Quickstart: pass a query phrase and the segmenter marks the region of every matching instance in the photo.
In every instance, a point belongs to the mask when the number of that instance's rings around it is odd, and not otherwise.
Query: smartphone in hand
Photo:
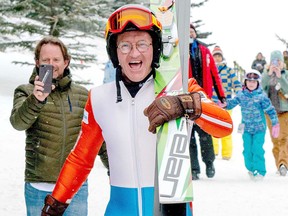
[[[275,59],[272,61],[272,65],[276,66],[277,68],[279,66],[278,61],[279,60]]]
[[[39,66],[39,78],[44,84],[44,88],[43,93],[51,93],[52,87],[53,70],[53,65],[48,64],[44,64]]]

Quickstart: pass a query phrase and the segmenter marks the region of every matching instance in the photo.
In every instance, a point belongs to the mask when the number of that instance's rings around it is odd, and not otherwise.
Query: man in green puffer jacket
[[[25,199],[27,211],[27,215],[38,216],[43,206],[43,201],[46,195],[52,191],[63,164],[75,143],[79,133],[85,105],[88,95],[88,91],[83,87],[72,82],[70,70],[69,71],[70,56],[65,45],[59,39],[52,37],[45,37],[37,45],[35,51],[35,67],[28,83],[19,86],[15,89],[13,107],[10,118],[10,122],[15,129],[20,131],[25,130],[26,134],[26,146],[25,189]],[[88,185],[86,181],[71,203],[65,215],[81,216],[89,214],[87,211]],[[49,64],[53,65],[53,78],[52,93],[43,93],[43,82],[40,81],[38,76],[39,68],[43,64]]]

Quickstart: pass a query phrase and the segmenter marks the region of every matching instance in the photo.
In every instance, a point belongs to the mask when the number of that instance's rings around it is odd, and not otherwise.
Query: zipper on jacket
[[[63,121],[63,140],[62,144],[61,153],[60,164],[63,164],[65,159],[67,159],[64,156],[66,142],[67,132],[66,116],[65,109],[65,101],[63,100],[61,92],[58,92],[58,95],[60,103],[59,105],[60,109],[60,113],[62,113]],[[68,95],[68,92],[67,93]],[[66,94],[65,95],[66,97]]]
[[[149,78],[148,81],[145,82],[142,87],[138,92],[134,98],[130,97],[132,98],[131,102],[132,112],[133,123],[132,121],[133,131],[133,143],[134,143],[133,147],[135,159],[135,164],[137,176],[137,183],[138,197],[139,215],[140,216],[144,215],[143,214],[143,208],[142,191],[142,187],[139,174],[141,171],[141,163],[140,165],[137,159],[138,157],[136,147],[139,145],[136,145],[138,139],[137,138],[136,130],[135,132],[134,129],[137,128],[137,123],[138,119],[136,118],[137,102],[136,104],[137,100],[135,98],[139,97],[143,93],[143,91],[147,90],[147,86],[151,84],[151,80]],[[139,98],[138,98],[138,100],[142,100]]]
[[[68,93],[68,100],[67,98],[69,107],[70,112],[72,112],[72,106],[71,101],[69,95]]]
[[[135,165],[136,170],[135,171],[137,179],[137,183],[138,199],[139,212],[139,216],[142,216],[142,192],[140,183],[139,170],[140,172],[139,164],[137,160],[138,157],[137,152],[137,147],[136,142],[137,144],[136,132],[134,131],[134,127],[135,129],[137,125],[136,113],[135,100],[135,98],[132,98],[131,103],[132,111],[132,115],[133,123],[132,121],[133,135],[133,149],[134,153]]]
[[[140,162],[138,162],[137,157],[138,159],[137,150],[137,146],[139,145],[135,144],[138,142],[137,135],[135,128],[137,128],[137,123],[138,119],[136,118],[137,102],[136,104],[137,100],[135,98],[139,97],[143,91],[147,90],[147,85],[151,84],[151,79],[149,83],[149,81],[146,81],[137,93],[134,98],[132,97],[127,89],[128,88],[123,88],[129,95],[131,99],[131,107],[132,113],[131,111],[132,121],[132,127],[133,133],[132,131],[133,141],[133,145],[131,146],[134,158],[133,156],[133,158],[135,162],[135,166],[134,167],[136,175],[136,181],[137,181],[135,185],[137,185],[138,197],[138,216],[143,216],[143,210],[142,191],[142,187],[140,179],[139,172],[141,172],[140,166],[141,166]],[[140,100],[140,98],[137,99]]]

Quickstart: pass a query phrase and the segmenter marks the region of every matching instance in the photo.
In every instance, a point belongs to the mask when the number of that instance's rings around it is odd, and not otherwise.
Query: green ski
[[[189,210],[188,203],[192,204],[193,196],[190,158],[189,153],[189,143],[190,139],[189,126],[187,126],[187,121],[184,117],[176,120],[170,121],[161,126],[157,130],[157,153],[155,177],[155,189],[154,216],[160,215],[163,216],[174,215],[181,216],[191,215],[193,214],[185,211]],[[188,68],[188,59],[186,60],[180,57],[177,21],[178,18],[175,4],[183,4],[183,2],[189,3],[188,7],[190,11],[190,1],[186,0],[178,0],[178,3],[172,0],[150,0],[150,7],[162,24],[163,28],[162,43],[163,41],[163,53],[161,61],[161,65],[155,78],[155,96],[160,97],[164,95],[175,95],[183,92],[182,79],[183,76],[185,85],[184,91],[187,91]],[[187,72],[182,76],[181,63],[181,58],[183,67]],[[186,29],[181,29],[189,33],[189,24]],[[185,45],[183,42],[186,38],[182,39],[182,51]],[[190,16],[187,17],[189,22]],[[188,43],[186,47],[188,51]],[[187,64],[186,69],[184,64]]]

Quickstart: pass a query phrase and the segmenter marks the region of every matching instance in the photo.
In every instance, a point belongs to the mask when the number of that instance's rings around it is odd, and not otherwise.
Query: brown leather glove
[[[156,133],[156,128],[164,123],[177,118],[186,115],[189,119],[193,120],[199,118],[202,112],[201,103],[201,97],[199,93],[193,91],[193,93],[177,95],[178,96],[165,96],[155,99],[144,111],[144,115],[148,117],[150,125],[148,130],[153,133]]]
[[[47,195],[45,199],[44,206],[42,210],[41,216],[62,216],[64,213],[69,204],[63,203],[58,201],[50,195]]]

